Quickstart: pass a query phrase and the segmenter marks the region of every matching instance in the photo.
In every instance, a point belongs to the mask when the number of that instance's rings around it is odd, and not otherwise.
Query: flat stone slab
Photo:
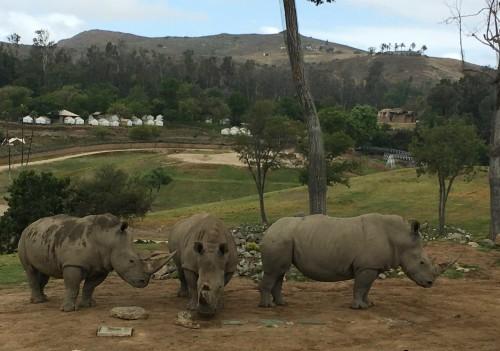
[[[129,320],[146,319],[148,318],[148,314],[146,310],[144,308],[136,306],[131,306],[127,307],[116,307],[112,309],[110,313],[112,317],[118,318],[120,319]]]
[[[116,327],[100,326],[97,331],[97,336],[107,336],[124,337],[128,337],[132,336],[133,332],[133,328],[129,327]]]

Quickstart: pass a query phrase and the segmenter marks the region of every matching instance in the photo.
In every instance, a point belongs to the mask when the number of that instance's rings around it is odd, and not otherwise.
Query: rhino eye
[[[135,261],[132,259],[129,260],[130,263],[134,263]]]
[[[423,265],[425,264],[424,261],[420,261],[420,264]]]

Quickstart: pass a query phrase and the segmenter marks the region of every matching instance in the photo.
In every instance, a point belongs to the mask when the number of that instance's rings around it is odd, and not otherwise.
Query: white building
[[[23,117],[22,119],[22,123],[31,124],[33,124],[33,119],[32,117],[28,115],[28,116]]]
[[[63,119],[64,124],[70,125],[74,125],[75,123],[75,118],[71,117],[64,117],[64,121]]]

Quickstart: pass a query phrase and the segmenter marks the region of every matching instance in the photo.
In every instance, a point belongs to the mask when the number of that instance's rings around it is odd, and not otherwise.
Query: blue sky
[[[7,35],[13,32],[20,33],[23,43],[30,43],[34,30],[41,28],[48,29],[55,40],[71,37],[81,31],[89,29],[100,29],[113,30],[148,36],[197,36],[222,33],[273,33],[283,29],[280,7],[282,0],[75,0],[71,1],[63,0],[0,0],[0,37],[3,41]],[[428,54],[433,56],[459,58],[458,33],[455,26],[442,24],[443,20],[451,15],[446,3],[461,3],[463,14],[477,11],[484,4],[481,0],[339,0],[334,4],[327,4],[317,7],[305,0],[297,0],[299,23],[302,34],[365,49],[371,46],[379,47],[381,43],[416,43],[420,48],[424,43],[429,49]],[[473,19],[466,22],[465,49],[466,59],[474,63],[494,66],[496,61],[495,53],[466,34],[481,30],[482,19]]]

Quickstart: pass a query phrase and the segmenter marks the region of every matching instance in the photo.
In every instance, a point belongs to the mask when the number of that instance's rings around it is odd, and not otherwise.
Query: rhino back
[[[101,216],[90,216],[79,218],[61,215],[41,219],[28,226],[22,233],[19,248],[21,259],[27,262],[45,274],[56,277],[62,277],[62,271],[65,266],[79,266],[89,271],[96,271],[107,270],[111,267],[100,259],[107,254],[106,240],[101,238],[103,229],[107,229],[114,220],[107,215]]]

